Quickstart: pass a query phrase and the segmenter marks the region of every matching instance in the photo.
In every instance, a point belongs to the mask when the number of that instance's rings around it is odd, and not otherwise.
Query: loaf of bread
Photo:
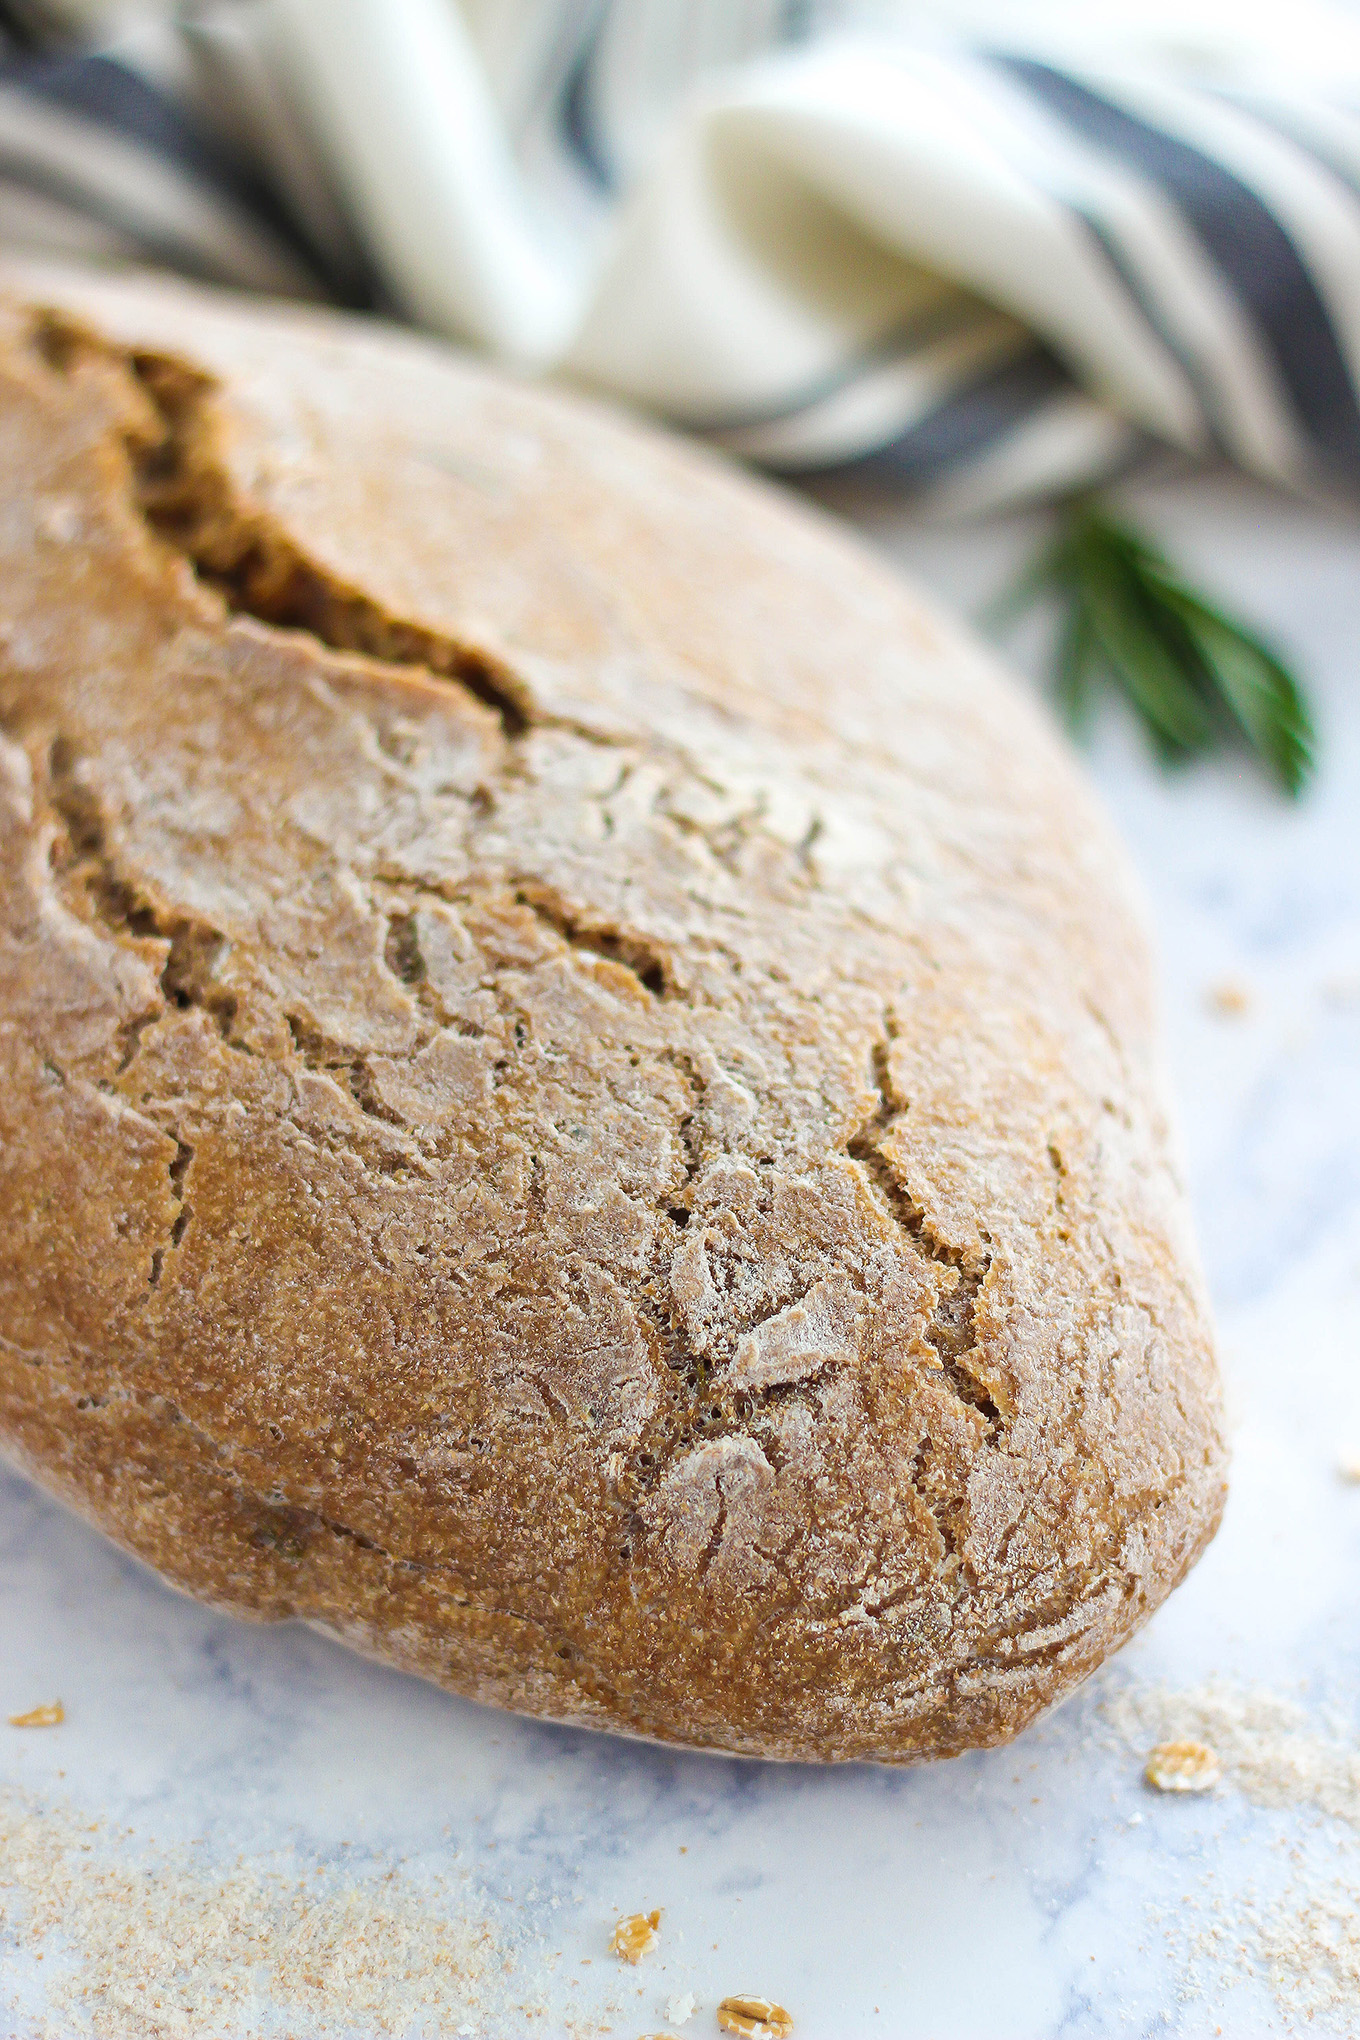
[[[0,309],[0,1446],[18,1465],[180,1588],[245,1618],[298,1618],[466,1696],[560,1720],[761,1757],[912,1760],[1003,1740],[1084,1678],[1173,1588],[1216,1527],[1225,1469],[1215,1359],[1162,1104],[1146,936],[1120,851],[1072,760],[982,652],[827,521],[706,456],[567,396],[521,387],[415,337],[322,313],[256,308],[169,283],[10,269]]]

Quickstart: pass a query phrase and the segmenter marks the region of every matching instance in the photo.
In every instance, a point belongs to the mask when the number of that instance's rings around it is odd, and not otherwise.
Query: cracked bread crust
[[[1145,940],[1119,850],[1068,756],[973,647],[830,525],[699,454],[570,399],[522,389],[416,339],[327,315],[250,308],[175,284],[11,270],[0,326],[0,1446],[176,1585],[240,1616],[306,1619],[365,1651],[483,1701],[606,1729],[768,1758],[915,1760],[1005,1739],[1090,1672],[1174,1586],[1217,1526],[1225,1468],[1215,1361],[1161,1105]]]

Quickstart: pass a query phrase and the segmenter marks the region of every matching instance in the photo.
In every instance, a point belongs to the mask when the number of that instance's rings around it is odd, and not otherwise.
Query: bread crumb
[[[697,2009],[696,1999],[692,1993],[687,1992],[682,1995],[673,1995],[666,2003],[666,2019],[673,2028],[681,2026],[694,2016]]]
[[[64,1706],[60,1700],[36,1706],[27,1712],[8,1717],[8,1724],[15,1728],[44,1728],[62,1725],[65,1720]]]
[[[635,1964],[656,1944],[661,1916],[660,1908],[648,1914],[639,1913],[621,1917],[616,1924],[610,1943],[610,1951],[631,1964]]]
[[[718,2006],[717,2019],[720,2028],[746,2040],[786,2040],[793,2031],[793,2019],[783,2007],[765,1998],[744,1994],[724,1998]]]
[[[1213,1013],[1222,1018],[1240,1018],[1250,1011],[1253,996],[1248,988],[1238,980],[1224,979],[1208,987],[1205,995],[1207,1004]]]
[[[1222,1778],[1222,1764],[1215,1751],[1205,1744],[1192,1740],[1172,1740],[1160,1744],[1151,1751],[1145,1770],[1145,1778],[1150,1785],[1162,1792],[1200,1793],[1212,1789]]]

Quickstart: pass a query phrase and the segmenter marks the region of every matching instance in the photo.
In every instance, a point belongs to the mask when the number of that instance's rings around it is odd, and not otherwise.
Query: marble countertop
[[[1360,2033],[1360,1769],[1360,1489],[1338,1470],[1360,1431],[1360,527],[1227,479],[1143,487],[1134,501],[1177,545],[1296,652],[1313,678],[1326,745],[1316,789],[1295,809],[1234,763],[1163,776],[1118,711],[1101,720],[1092,765],[1143,869],[1163,948],[1170,1051],[1203,1250],[1221,1326],[1236,1445],[1232,1496],[1222,1533],[1199,1568],[1136,1642],[1061,1711],[1009,1748],[910,1773],[767,1767],[671,1753],[500,1717],[363,1662],[304,1630],[243,1627],[177,1597],[15,1476],[0,1473],[0,1717],[61,1696],[64,1726],[0,1734],[0,2036],[22,2040],[131,2035],[441,2036],[710,2034],[722,1995],[754,1989],[787,2005],[802,2040],[1055,2040],[1057,2036]],[[967,607],[995,588],[1029,535],[1022,519],[953,531],[860,503],[860,521],[931,586]],[[1222,1787],[1202,1799],[1158,1796],[1141,1783],[1142,1752],[1161,1733],[1209,1723],[1233,1759]],[[606,1952],[616,1915],[662,1906],[659,1946],[633,1971]],[[221,1940],[255,1924],[261,1940],[249,1960]],[[376,1979],[354,1953],[366,1937],[384,1953]]]

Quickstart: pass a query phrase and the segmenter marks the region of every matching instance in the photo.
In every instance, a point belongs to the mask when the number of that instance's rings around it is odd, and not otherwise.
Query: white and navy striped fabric
[[[1060,4],[934,0],[370,0],[214,0],[149,17],[103,48],[76,43],[68,9],[0,3],[0,242],[159,263],[247,288],[377,306],[508,359],[602,386],[771,467],[791,472],[855,469],[962,509],[1078,486],[1123,467],[1151,444],[1220,457],[1292,487],[1360,490],[1360,18],[1326,0],[1296,0],[1257,21],[1247,0]]]

